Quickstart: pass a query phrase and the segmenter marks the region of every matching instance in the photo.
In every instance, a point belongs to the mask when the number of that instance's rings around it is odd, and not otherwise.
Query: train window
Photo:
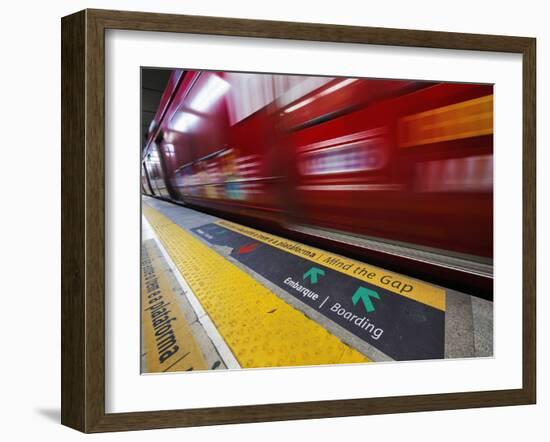
[[[387,164],[387,157],[386,140],[381,137],[377,137],[348,144],[330,147],[302,154],[302,158],[300,162],[300,168],[303,175],[315,175],[378,170]]]
[[[493,188],[493,155],[481,155],[479,156],[474,156],[427,161],[416,164],[415,172],[415,185],[418,192],[491,192]]]

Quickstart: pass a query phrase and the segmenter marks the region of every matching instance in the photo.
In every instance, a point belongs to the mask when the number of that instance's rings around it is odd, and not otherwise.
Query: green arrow
[[[303,278],[304,280],[308,278],[309,277],[311,281],[312,284],[316,284],[318,281],[318,275],[324,276],[325,274],[324,270],[314,267],[313,267],[303,274]]]
[[[353,301],[354,306],[358,303],[360,299],[362,300],[367,313],[374,312],[375,308],[372,302],[371,297],[379,300],[380,298],[377,292],[363,287],[359,287],[354,294],[352,298],[352,303]]]

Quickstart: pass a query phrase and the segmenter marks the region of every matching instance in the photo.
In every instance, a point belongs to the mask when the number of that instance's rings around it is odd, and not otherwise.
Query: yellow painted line
[[[142,243],[142,312],[143,342],[145,354],[145,372],[149,373],[182,371],[207,370],[208,366],[187,322],[181,311],[176,297],[160,265],[160,259],[156,254],[151,242]]]
[[[314,321],[282,300],[248,274],[234,265],[189,233],[148,205],[144,203],[143,212],[169,255],[226,342],[241,366],[245,368],[316,365],[362,362],[369,362],[368,358],[351,348]]]
[[[419,113],[401,118],[399,122],[399,145],[403,148],[419,145],[492,134],[493,130],[493,95],[490,95]]]
[[[227,221],[222,220],[216,222],[216,224],[287,252],[363,281],[370,283],[395,293],[444,311],[446,304],[446,295],[444,290],[426,283],[353,260],[336,255],[273,235]]]

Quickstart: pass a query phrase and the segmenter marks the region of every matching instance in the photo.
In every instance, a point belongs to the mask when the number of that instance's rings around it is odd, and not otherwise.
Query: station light
[[[286,109],[283,113],[290,113],[307,105],[319,98],[334,92],[342,88],[347,86],[352,83],[357,81],[357,79],[348,79],[341,81],[325,90],[317,94],[294,105]]]
[[[190,113],[184,112],[178,112],[174,117],[171,122],[171,128],[176,131],[181,132],[187,132],[198,122],[199,118],[198,116]]]
[[[218,76],[213,75],[208,78],[206,83],[200,89],[196,96],[191,100],[190,108],[198,112],[205,112],[209,109],[229,90],[230,84]]]
[[[324,96],[334,92],[357,81],[357,79],[347,79],[342,81],[341,81],[323,91],[318,95],[320,96]]]
[[[286,113],[290,113],[298,109],[303,107],[312,102],[318,97],[316,96],[314,96],[300,102],[288,108],[284,111]]]

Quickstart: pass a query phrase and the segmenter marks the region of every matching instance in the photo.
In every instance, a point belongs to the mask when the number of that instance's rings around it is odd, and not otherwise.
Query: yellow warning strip
[[[405,276],[336,255],[273,235],[227,221],[216,221],[216,224],[287,252],[355,278],[378,286],[395,293],[444,311],[446,307],[446,295],[444,290],[423,282],[405,277]]]
[[[143,212],[175,264],[212,320],[242,368],[317,365],[343,363],[370,362],[368,358],[345,344],[321,326],[282,300],[250,276],[154,209],[144,203]]]
[[[151,242],[142,244],[142,311],[143,343],[145,354],[145,373],[204,370],[209,368],[187,322],[181,311],[175,294],[162,270],[161,262]]]

